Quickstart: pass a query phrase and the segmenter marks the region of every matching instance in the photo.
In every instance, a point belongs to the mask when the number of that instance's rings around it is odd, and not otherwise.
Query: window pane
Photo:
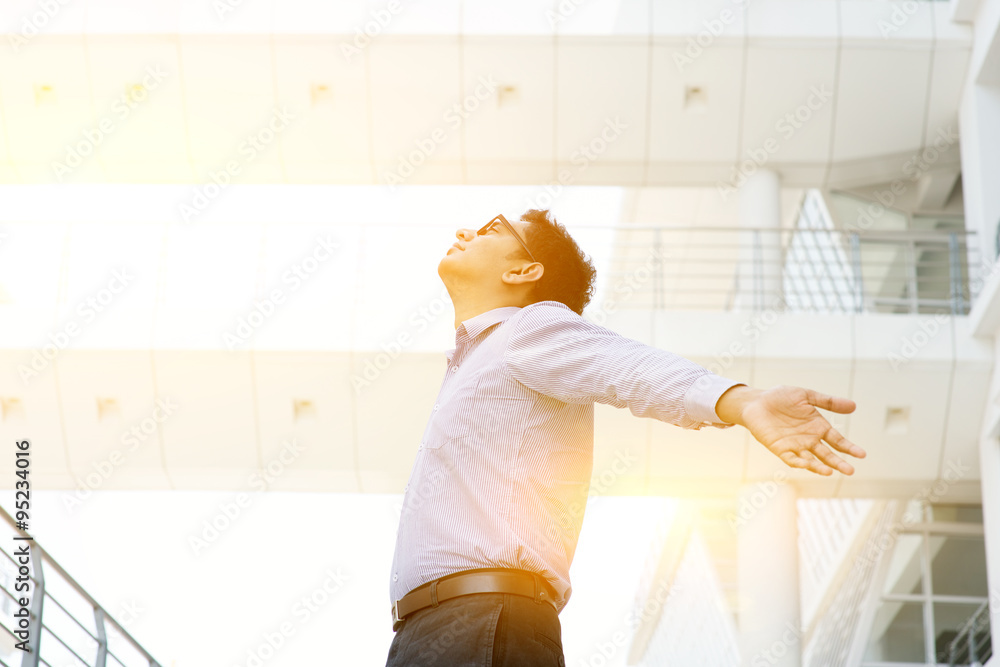
[[[984,541],[984,537],[930,535],[931,568],[933,595],[952,595],[987,596],[987,583]]]
[[[934,613],[935,635],[935,646],[938,662],[949,664],[949,646],[958,633],[975,614],[979,608],[979,604],[935,603],[933,607]],[[956,648],[956,664],[968,664],[969,653],[967,641],[962,641]],[[982,639],[983,631],[988,628],[981,628],[976,639]],[[982,659],[985,655],[981,654],[977,656]]]
[[[912,602],[899,602],[883,601],[876,613],[869,645],[864,658],[865,661],[886,662],[915,662],[920,663],[925,662],[924,631],[922,603]]]
[[[883,594],[923,594],[922,583],[923,579],[921,561],[921,545],[923,539],[921,535],[903,534],[898,537],[894,546],[892,557],[883,588]]]
[[[962,505],[949,504],[945,505],[932,505],[932,516],[934,521],[947,522],[964,522],[981,524],[983,519],[982,514],[982,507],[979,505]]]

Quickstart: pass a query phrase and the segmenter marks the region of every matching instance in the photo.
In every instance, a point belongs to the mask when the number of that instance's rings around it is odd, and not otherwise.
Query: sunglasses
[[[477,231],[477,235],[486,235],[498,222],[509,230],[511,234],[515,237],[524,249],[531,259],[533,261],[537,261],[519,234],[514,228],[501,213]]]

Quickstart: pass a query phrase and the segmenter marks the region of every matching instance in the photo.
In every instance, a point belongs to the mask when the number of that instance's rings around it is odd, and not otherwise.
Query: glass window
[[[987,596],[987,583],[984,538],[980,536],[959,536],[929,535],[929,541],[931,560],[931,578],[934,595]]]
[[[923,604],[919,602],[904,602],[882,601],[875,615],[870,642],[864,660],[878,662],[925,662]]]
[[[981,506],[948,504],[946,505],[932,505],[931,509],[933,521],[944,522],[964,522],[977,524],[981,524],[983,519]]]
[[[881,596],[871,628],[867,650],[862,664],[868,667],[890,663],[927,664],[949,664],[951,646],[985,604],[988,590],[984,539],[974,527],[981,516],[981,507],[957,504],[927,506],[912,501],[905,509],[909,523],[916,524],[921,517],[926,523],[896,537],[880,568],[884,579],[877,583]],[[973,640],[979,660],[990,653],[989,627],[987,623],[973,629]],[[960,652],[954,656],[957,664],[968,664],[968,655]],[[966,636],[961,642],[968,652],[969,640]],[[968,528],[954,524],[967,523]]]
[[[981,604],[955,603],[946,603],[936,602],[933,606],[934,623],[936,635],[935,640],[935,650],[938,662],[949,664],[949,646],[968,621],[975,615]],[[958,653],[956,657],[967,658],[968,654],[966,646],[965,650]]]
[[[902,594],[923,594],[923,582],[921,556],[922,535],[904,534],[898,537],[893,551],[883,588],[883,595]]]

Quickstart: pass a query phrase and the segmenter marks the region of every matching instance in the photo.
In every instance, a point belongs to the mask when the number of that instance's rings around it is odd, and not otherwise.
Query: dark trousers
[[[519,595],[499,593],[479,593],[451,598],[434,607],[426,607],[408,616],[396,633],[390,648],[386,667],[565,667],[561,638],[561,627],[557,612],[550,604]]]

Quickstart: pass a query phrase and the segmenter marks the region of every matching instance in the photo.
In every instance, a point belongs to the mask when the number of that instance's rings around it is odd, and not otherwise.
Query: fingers
[[[854,411],[856,407],[856,403],[851,399],[839,397],[835,397],[807,389],[806,392],[809,403],[817,407],[839,413],[850,413]]]
[[[847,462],[827,447],[821,443],[817,443],[815,447],[810,450],[816,457],[824,463],[846,475],[852,475],[855,469]]]
[[[832,469],[815,458],[808,456],[805,452],[797,453],[791,451],[787,451],[778,456],[790,467],[805,469],[824,476],[832,475],[833,471]]]
[[[856,408],[856,403],[850,399],[832,396],[807,389],[807,400],[814,406],[834,412],[845,414],[853,412]],[[822,438],[835,449],[858,458],[864,458],[866,454],[865,450],[848,440],[831,426]]]
[[[791,450],[783,452],[778,456],[790,467],[805,469],[824,476],[829,476],[836,470],[846,475],[853,475],[855,471],[853,466],[839,456],[821,442],[817,442],[803,450],[796,452]]]
[[[835,449],[841,452],[848,454],[857,458],[865,458],[866,454],[865,450],[848,440],[835,429],[831,426],[828,431],[824,434],[823,439]]]

